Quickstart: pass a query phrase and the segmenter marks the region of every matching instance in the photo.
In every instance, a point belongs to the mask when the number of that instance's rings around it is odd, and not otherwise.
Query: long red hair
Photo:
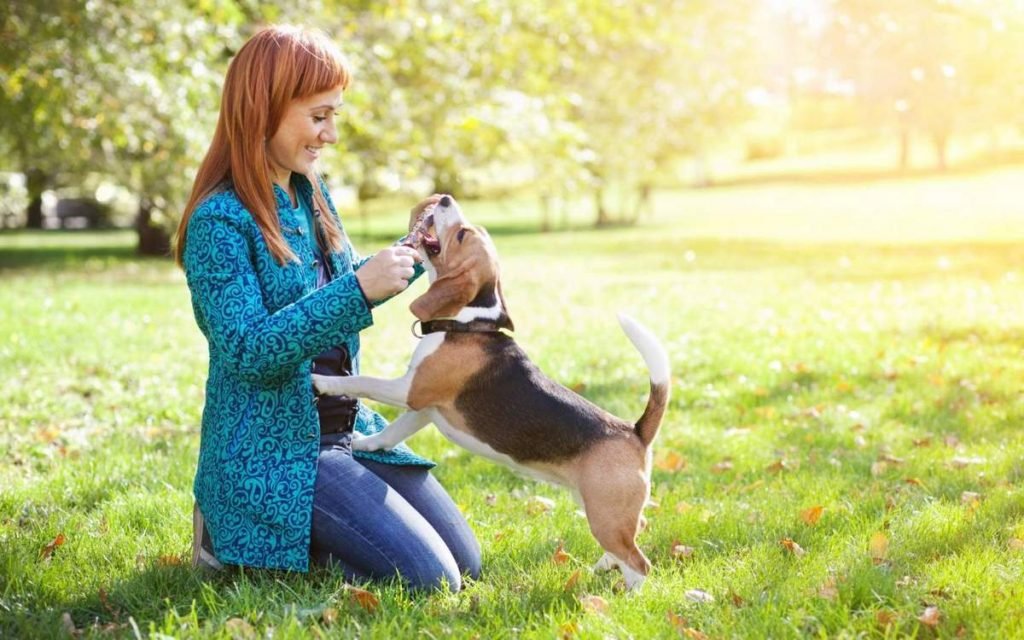
[[[291,101],[340,87],[346,89],[351,79],[346,60],[334,44],[321,32],[290,26],[272,26],[257,33],[246,42],[229,65],[224,84],[218,121],[210,147],[197,173],[191,193],[176,233],[175,259],[182,265],[187,226],[195,208],[224,182],[228,182],[256,221],[270,251],[279,264],[297,259],[281,232],[266,146],[266,142],[276,133],[288,105]],[[319,240],[323,249],[337,251],[342,249],[345,239],[320,190],[319,175],[313,170],[307,177],[313,186],[314,205],[323,215],[317,216]]]

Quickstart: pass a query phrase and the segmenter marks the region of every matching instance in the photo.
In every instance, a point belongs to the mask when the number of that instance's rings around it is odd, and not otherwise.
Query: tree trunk
[[[545,193],[540,196],[541,214],[542,214],[541,221],[541,232],[549,232],[551,229],[551,198],[550,194]]]
[[[46,173],[38,169],[33,169],[26,170],[26,187],[28,192],[29,202],[26,212],[26,220],[25,227],[29,229],[43,229],[42,194],[50,183],[50,177]]]
[[[899,167],[901,171],[906,171],[909,165],[910,143],[910,133],[908,128],[902,127],[900,134],[900,144]]]
[[[933,136],[936,153],[937,168],[941,171],[945,171],[947,168],[948,136],[945,132],[936,132]]]
[[[152,201],[143,196],[140,200],[136,226],[138,234],[138,241],[137,252],[141,255],[166,257],[170,255],[171,251],[170,235],[167,230],[152,222],[153,206]]]
[[[595,226],[600,227],[607,226],[611,222],[609,214],[604,201],[603,190],[601,187],[595,187],[594,194],[596,213],[596,219]]]

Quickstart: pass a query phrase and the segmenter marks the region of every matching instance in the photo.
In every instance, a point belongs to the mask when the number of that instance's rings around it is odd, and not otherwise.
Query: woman
[[[461,574],[479,575],[479,545],[454,503],[428,471],[434,464],[405,448],[352,456],[351,430],[371,435],[386,426],[383,418],[354,399],[315,397],[310,372],[340,375],[359,373],[359,332],[372,324],[372,307],[404,289],[422,271],[415,250],[393,245],[362,261],[355,255],[315,165],[324,146],[338,141],[334,118],[350,79],[343,56],[323,34],[290,27],[271,27],[253,36],[232,60],[226,76],[219,119],[210,149],[201,165],[177,233],[176,257],[186,274],[196,321],[208,341],[210,361],[195,486],[193,563],[216,568],[224,564],[306,571],[310,562],[338,565],[350,579],[401,577],[413,588],[460,587]],[[421,201],[412,211],[410,226],[439,196]]]

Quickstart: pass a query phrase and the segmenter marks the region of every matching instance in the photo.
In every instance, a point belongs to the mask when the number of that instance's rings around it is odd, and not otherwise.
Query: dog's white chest
[[[521,464],[506,454],[500,453],[484,442],[476,438],[472,435],[451,425],[439,411],[433,409],[431,419],[443,435],[455,444],[473,453],[490,459],[503,465],[528,478],[562,486],[567,486],[565,480],[553,474]]]

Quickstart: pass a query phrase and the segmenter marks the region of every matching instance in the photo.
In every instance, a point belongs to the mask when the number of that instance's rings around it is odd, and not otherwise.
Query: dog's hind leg
[[[580,478],[580,490],[591,531],[605,552],[594,568],[600,570],[617,566],[622,570],[628,590],[641,586],[650,568],[650,562],[634,542],[640,527],[641,512],[645,503],[648,489],[641,470],[624,465],[617,470],[609,470],[600,457],[586,463]]]
[[[399,416],[387,427],[381,431],[371,436],[363,436],[353,433],[352,449],[358,451],[374,451],[382,449],[392,449],[431,422],[430,411],[409,411]]]

